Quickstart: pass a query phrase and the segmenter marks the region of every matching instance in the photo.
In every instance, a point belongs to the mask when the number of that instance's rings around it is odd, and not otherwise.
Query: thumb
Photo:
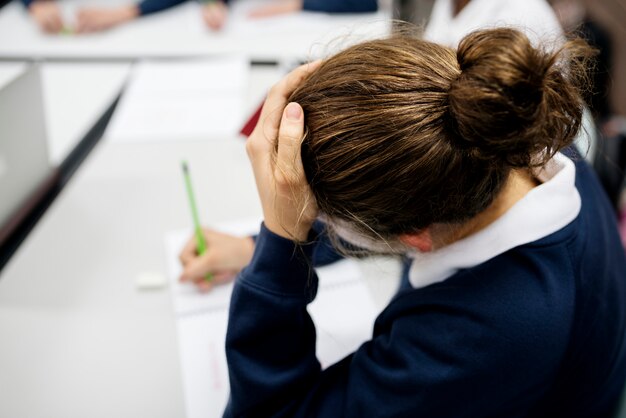
[[[304,115],[303,110],[299,104],[293,102],[288,104],[283,112],[279,130],[278,140],[277,163],[280,167],[291,167],[297,172],[302,170],[301,151],[301,146],[304,133]]]

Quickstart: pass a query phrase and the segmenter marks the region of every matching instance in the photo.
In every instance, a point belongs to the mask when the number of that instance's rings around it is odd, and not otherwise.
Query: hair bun
[[[473,32],[462,40],[457,51],[457,59],[461,72],[458,78],[452,82],[449,92],[449,108],[452,128],[460,145],[479,158],[496,159],[514,167],[526,167],[541,163],[550,158],[560,149],[570,143],[578,131],[582,115],[583,103],[575,86],[567,80],[559,61],[565,51],[576,52],[569,43],[560,51],[549,53],[534,48],[527,37],[520,31],[502,28]],[[588,51],[584,54],[589,56],[589,47],[583,48],[578,44],[578,51]]]

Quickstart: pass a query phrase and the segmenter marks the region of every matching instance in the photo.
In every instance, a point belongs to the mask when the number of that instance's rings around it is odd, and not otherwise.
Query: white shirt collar
[[[432,252],[426,253],[409,254],[413,259],[409,272],[409,281],[414,288],[419,288],[443,281],[461,269],[472,267],[487,261],[515,247],[538,240],[563,228],[578,216],[581,206],[581,198],[575,186],[575,165],[570,159],[559,153],[543,168],[535,174],[543,183],[530,191],[502,216],[482,230],[452,244]]]

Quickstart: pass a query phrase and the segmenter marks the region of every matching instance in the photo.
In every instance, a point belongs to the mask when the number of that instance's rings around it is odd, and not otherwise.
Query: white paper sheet
[[[178,282],[182,269],[179,259],[179,255],[186,242],[192,235],[192,229],[184,229],[167,233],[165,239],[168,274],[172,295],[174,310],[178,316],[185,316],[204,313],[209,311],[213,312],[227,309],[232,291],[232,284],[217,286],[210,292],[205,294],[198,292],[193,284]],[[257,233],[261,223],[260,219],[255,218],[233,223],[226,223],[214,226],[216,230],[238,236],[249,236]]]
[[[129,84],[115,112],[105,135],[107,140],[120,142],[173,141],[184,139],[195,139],[231,137],[239,131],[244,121],[245,95],[248,87],[249,63],[245,58],[239,56],[207,60],[191,60],[171,62],[148,61],[138,64],[134,70]]]
[[[193,284],[187,283],[182,283],[178,280],[182,272],[182,268],[179,259],[179,255],[186,242],[191,238],[193,232],[190,228],[174,231],[166,233],[165,242],[168,274],[172,295],[174,310],[178,316],[186,316],[218,311],[228,308],[232,291],[232,283],[215,287],[207,294],[198,292]],[[344,262],[336,263],[317,270],[319,279],[319,289],[350,284],[360,281],[360,271],[355,262],[345,260]],[[236,222],[219,224],[211,227],[219,231],[237,236],[249,236],[257,234],[261,223],[261,219],[252,218]],[[310,306],[315,306],[317,301]]]
[[[166,246],[174,309],[177,316],[177,327],[187,418],[220,418],[228,398],[229,389],[227,363],[224,350],[228,313],[228,307],[232,286],[224,286],[221,292],[219,287],[208,294],[199,294],[191,287],[177,283],[179,269],[177,255],[192,231],[186,230],[169,233],[166,238]],[[318,295],[308,308],[317,329],[317,356],[324,369],[354,351],[364,342],[370,339],[374,321],[380,310],[374,303],[356,262],[351,260],[344,260],[316,270],[320,281]],[[258,230],[259,220],[252,220],[223,226],[216,229],[239,235],[248,235]]]
[[[226,405],[229,394],[229,387],[228,372],[224,347],[228,314],[227,310],[222,310],[217,312],[188,316],[177,320],[177,328],[182,376],[186,413],[186,418],[220,418]]]

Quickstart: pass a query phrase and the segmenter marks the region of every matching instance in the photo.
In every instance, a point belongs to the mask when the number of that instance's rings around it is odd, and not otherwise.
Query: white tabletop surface
[[[333,15],[305,12],[259,20],[250,20],[246,13],[264,0],[247,0],[232,4],[229,22],[223,30],[216,33],[207,29],[201,20],[200,5],[195,2],[188,2],[168,10],[145,17],[105,32],[82,36],[46,35],[38,29],[22,5],[15,1],[0,10],[0,57],[25,58],[37,57],[70,58],[120,58],[201,56],[231,52],[245,53],[254,60],[267,61],[302,60],[325,55],[329,50],[348,43],[387,33],[390,25],[388,11],[382,10],[377,13]],[[65,15],[71,16],[78,5],[86,1],[64,0]]]
[[[174,321],[169,293],[165,290],[141,293],[135,286],[136,277],[145,272],[164,274],[166,270],[163,239],[165,232],[189,226],[189,212],[180,171],[180,160],[187,159],[192,168],[198,203],[205,222],[227,220],[258,213],[253,182],[244,157],[243,140],[232,138],[217,141],[133,145],[102,143],[87,160],[4,270],[0,279],[0,339],[0,390],[4,395],[0,407],[0,416],[23,417],[61,416],[66,417],[178,417],[184,415]]]
[[[12,81],[21,74],[27,69],[29,64],[25,62],[0,62],[0,89],[1,89]]]
[[[50,159],[53,165],[59,165],[83,138],[115,100],[120,93],[131,68],[131,64],[123,63],[44,63],[42,67],[42,74],[44,94],[44,108],[48,138]]]

